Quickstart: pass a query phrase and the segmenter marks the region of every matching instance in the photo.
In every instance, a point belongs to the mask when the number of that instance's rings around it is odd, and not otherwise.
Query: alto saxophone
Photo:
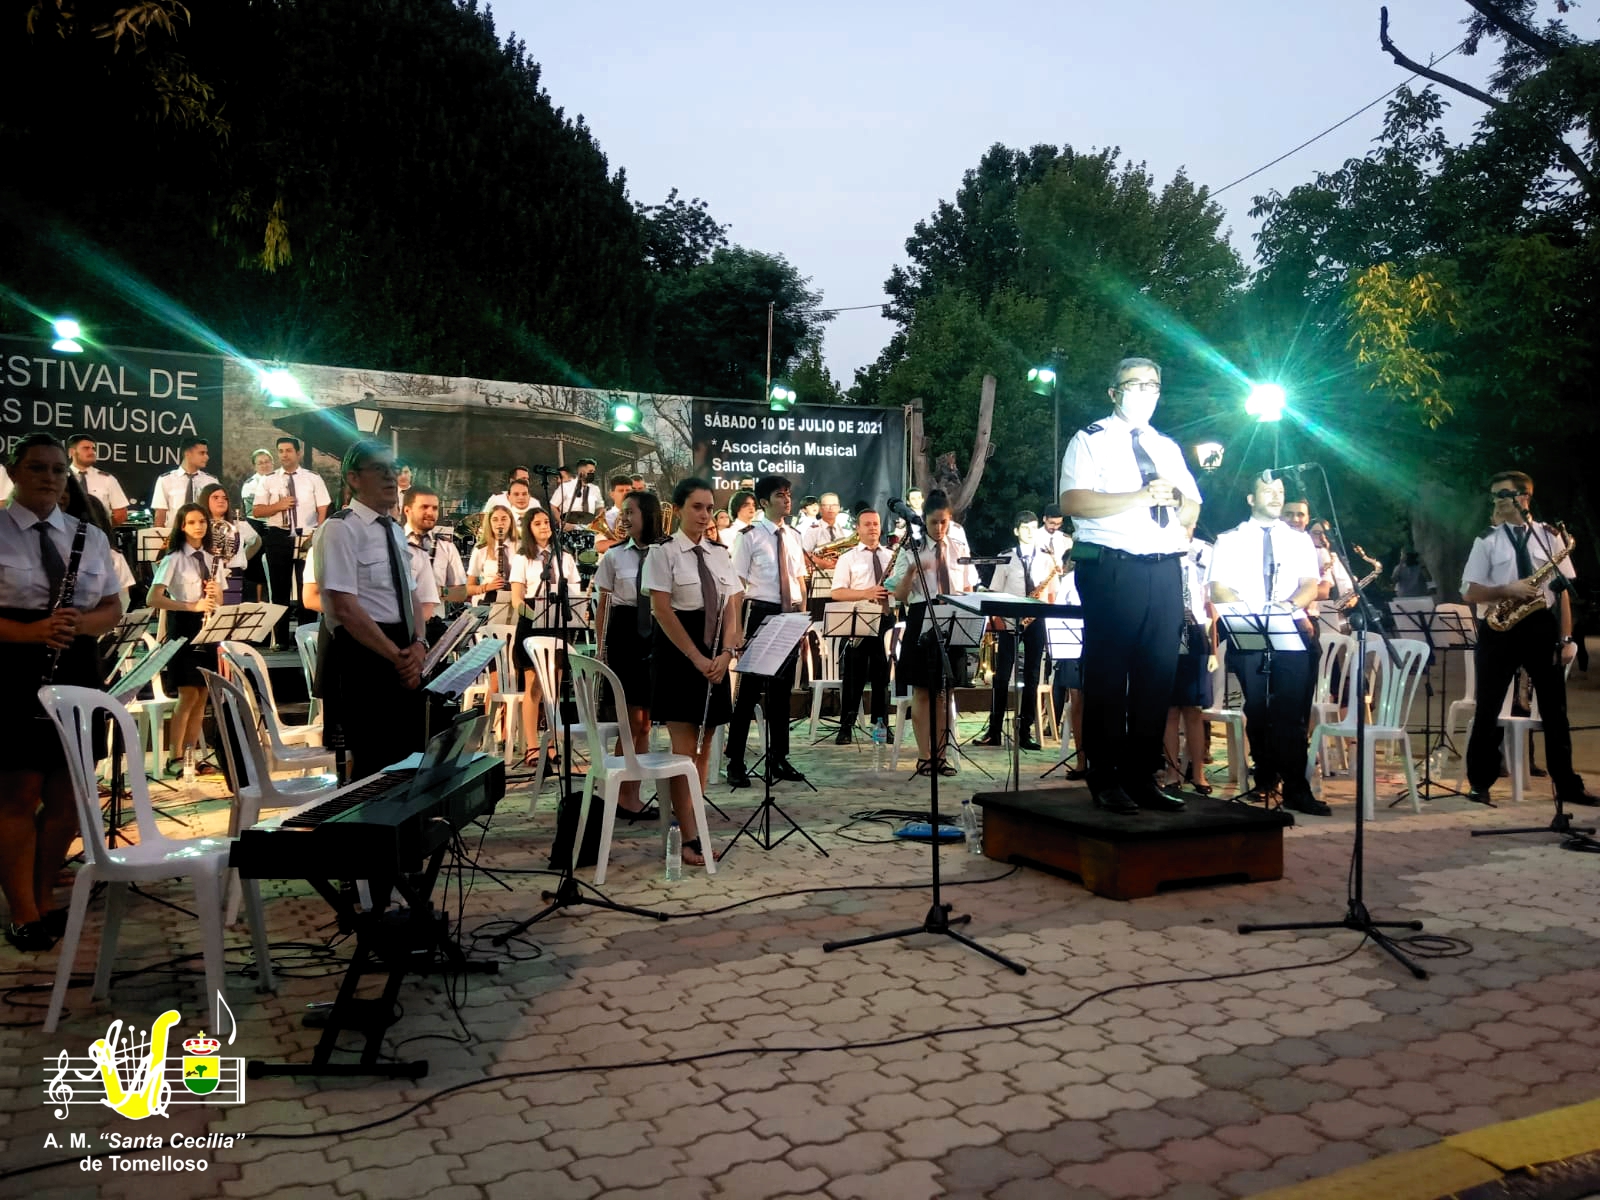
[[[1351,593],[1339,601],[1337,611],[1343,612],[1354,608],[1358,601],[1361,592],[1381,574],[1383,569],[1382,563],[1368,556],[1360,545],[1352,544],[1351,549],[1355,555],[1361,557],[1372,569],[1368,574],[1354,584]]]
[[[1528,601],[1502,600],[1491,608],[1486,618],[1486,622],[1490,628],[1498,632],[1503,632],[1513,627],[1532,614],[1546,607],[1542,591],[1543,585],[1555,572],[1561,562],[1570,554],[1575,542],[1563,523],[1558,523],[1555,527],[1562,541],[1562,545],[1547,562],[1538,568],[1526,581],[1542,590]]]
[[[1060,573],[1060,565],[1052,554],[1050,569],[1042,581],[1029,592],[1029,598],[1036,600],[1042,599],[1050,585]],[[1027,628],[1036,619],[1028,616],[1021,621],[1021,628]]]

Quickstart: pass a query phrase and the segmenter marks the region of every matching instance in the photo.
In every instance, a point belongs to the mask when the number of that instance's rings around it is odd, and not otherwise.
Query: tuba
[[[1498,632],[1504,632],[1534,613],[1546,608],[1542,592],[1532,599],[1522,602],[1503,600],[1493,606],[1485,619],[1490,628]],[[1556,529],[1562,541],[1562,545],[1545,564],[1539,567],[1526,581],[1541,588],[1571,551],[1576,540],[1568,533],[1564,523],[1557,523]]]

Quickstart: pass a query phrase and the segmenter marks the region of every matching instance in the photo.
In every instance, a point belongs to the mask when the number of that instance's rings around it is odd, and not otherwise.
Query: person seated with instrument
[[[950,515],[945,494],[936,491],[926,498],[923,513],[926,537],[920,548],[899,551],[895,571],[884,584],[898,602],[910,602],[896,666],[897,681],[912,690],[912,714],[919,755],[914,774],[952,776],[957,770],[944,756],[949,735],[948,688],[957,677],[953,656],[965,651],[944,649],[927,619],[930,598],[974,591],[980,582],[975,566],[960,563],[956,546],[948,538]],[[936,691],[940,695],[937,706],[931,702]]]
[[[541,509],[530,514],[518,550],[511,563],[511,605],[517,617],[512,659],[523,683],[522,716],[526,746],[524,766],[533,766],[537,755],[542,689],[535,667],[524,648],[524,639],[535,634],[564,629],[571,624],[570,609],[580,603],[580,579],[575,556],[561,552],[559,574],[556,564],[558,548],[549,514]],[[559,688],[559,679],[567,664],[564,645],[557,657],[553,687]],[[547,756],[553,766],[559,759],[559,754],[553,742]]]
[[[586,524],[602,511],[602,501],[599,486],[594,482],[597,470],[596,460],[583,457],[576,465],[576,476],[563,479],[551,496],[551,507],[560,521],[564,523],[578,522]]]
[[[705,543],[705,531],[713,522],[715,502],[709,482],[692,476],[677,483],[672,496],[679,527],[672,537],[650,548],[641,577],[658,630],[652,641],[650,707],[651,719],[666,724],[673,753],[694,758],[704,794],[709,777],[709,729],[729,722],[732,710],[729,670],[734,655],[744,646],[741,613],[743,590],[725,549]],[[688,865],[702,865],[712,852],[709,840],[696,826],[687,780],[679,776],[669,783],[673,808],[682,836],[682,859]]]
[[[812,569],[831,569],[837,564],[839,552],[855,543],[848,541],[850,531],[841,517],[841,505],[837,493],[827,492],[820,495],[816,521],[802,531],[802,545]]]
[[[510,492],[511,485],[519,481],[526,485],[530,485],[530,472],[527,466],[515,466],[508,472],[506,489],[490,497],[481,510],[486,514],[497,505],[511,507]],[[531,503],[523,507],[541,507],[537,498],[531,498]]]
[[[251,559],[259,557],[264,545],[262,537],[251,524],[241,519],[236,519],[227,490],[222,484],[212,484],[203,489],[199,502],[212,524],[209,546],[222,562],[218,577],[222,587],[222,604],[237,605],[244,599],[245,576]]]
[[[850,639],[841,651],[841,712],[836,744],[850,745],[863,691],[870,681],[872,692],[870,719],[875,727],[881,725],[888,741],[889,666],[881,632],[889,626],[880,626],[880,636]],[[881,515],[868,507],[857,514],[858,544],[838,556],[830,599],[837,602],[871,602],[880,605],[887,620],[890,604],[886,581],[896,558],[881,542]]]
[[[488,509],[480,522],[475,546],[468,565],[468,584],[474,604],[494,603],[502,590],[509,587],[512,556],[515,552],[517,539],[516,521],[508,504],[497,504]]]
[[[1017,514],[1014,525],[1017,544],[1008,552],[1007,561],[997,566],[990,583],[990,592],[1053,602],[1061,566],[1041,537],[1037,514],[1025,510]],[[1003,742],[1002,729],[1016,663],[1017,637],[1011,620],[997,617],[990,620],[995,639],[995,657],[989,725],[976,744],[999,747]],[[1037,717],[1037,694],[1046,639],[1044,621],[1031,620],[1022,628],[1023,656],[1023,684],[1016,729],[1019,746],[1025,750],[1038,750],[1042,748],[1034,733]]]
[[[638,586],[649,549],[661,540],[661,513],[659,499],[649,492],[634,492],[630,489],[622,500],[620,522],[626,539],[614,543],[599,561],[592,583],[598,597],[595,624],[595,641],[600,660],[616,674],[627,699],[627,714],[617,711],[614,718],[628,723],[633,745],[641,750],[648,745],[651,723],[651,688],[650,665],[655,631],[648,601],[642,598]],[[639,783],[632,780],[621,785],[617,813],[632,822],[646,811],[640,802]]]
[[[95,640],[113,629],[123,612],[109,539],[92,521],[69,519],[59,506],[69,478],[67,450],[47,434],[31,434],[18,440],[8,464],[12,491],[0,514],[0,724],[7,732],[4,761],[0,763],[0,883],[9,911],[5,934],[12,947],[25,952],[47,951],[65,930],[67,911],[54,905],[55,882],[79,829],[74,792],[63,743],[37,697],[43,683],[99,688],[103,683]],[[105,722],[95,722],[95,757],[105,755]]]
[[[595,548],[596,554],[603,554],[613,545],[626,541],[628,536],[623,523],[622,505],[625,499],[632,491],[631,477],[624,475],[617,475],[610,478],[609,487],[611,502],[602,515],[598,516],[590,528],[596,535]]]
[[[1577,653],[1572,631],[1570,542],[1560,530],[1531,518],[1532,478],[1521,471],[1501,471],[1487,485],[1492,501],[1491,526],[1475,538],[1461,581],[1465,601],[1478,607],[1479,625],[1476,655],[1476,709],[1466,754],[1469,800],[1491,806],[1491,787],[1499,772],[1501,732],[1499,720],[1503,700],[1519,666],[1528,673],[1539,708],[1544,735],[1547,770],[1559,802],[1589,806],[1600,803],[1573,768],[1565,673]]]
[[[224,560],[213,552],[212,522],[201,504],[184,504],[178,509],[168,543],[168,552],[157,565],[146,603],[161,614],[162,640],[184,637],[192,639],[172,660],[167,672],[168,686],[177,688],[178,704],[171,720],[168,744],[172,755],[165,767],[167,776],[181,774],[186,754],[198,744],[206,702],[205,682],[200,670],[215,667],[216,645],[196,646],[192,640],[200,631],[207,616],[223,603],[223,584],[218,577]]]
[[[1265,803],[1281,784],[1283,806],[1304,814],[1329,815],[1332,810],[1312,794],[1306,775],[1309,712],[1319,663],[1313,635],[1302,652],[1273,653],[1229,647],[1228,668],[1239,681],[1243,696],[1246,733],[1254,768],[1250,798]],[[1315,547],[1308,536],[1281,519],[1285,485],[1269,471],[1260,473],[1246,498],[1252,511],[1249,519],[1217,536],[1208,580],[1212,603],[1242,604],[1247,613],[1292,612],[1303,631],[1315,629],[1304,609],[1317,598],[1320,577]]]
[[[1203,712],[1213,704],[1213,676],[1218,666],[1218,636],[1215,610],[1210,603],[1206,581],[1210,568],[1213,546],[1194,536],[1198,512],[1180,517],[1180,526],[1190,540],[1189,549],[1182,562],[1186,622],[1185,640],[1180,653],[1166,730],[1164,753],[1167,774],[1160,780],[1162,788],[1170,793],[1180,792],[1186,784],[1200,795],[1209,795],[1212,789],[1205,775],[1204,765],[1208,743]],[[1180,756],[1180,728],[1187,764]]]
[[[455,541],[436,535],[440,506],[438,494],[430,488],[418,484],[408,493],[405,511],[405,530],[414,572],[431,571],[438,597],[437,605],[424,605],[424,618],[430,643],[444,633],[445,604],[465,603],[473,593]]]

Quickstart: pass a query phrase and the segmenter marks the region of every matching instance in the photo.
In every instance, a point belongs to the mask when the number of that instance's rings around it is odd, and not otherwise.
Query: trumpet
[[[660,505],[663,536],[671,536],[674,531],[673,527],[677,517],[677,511],[676,506],[664,500]]]

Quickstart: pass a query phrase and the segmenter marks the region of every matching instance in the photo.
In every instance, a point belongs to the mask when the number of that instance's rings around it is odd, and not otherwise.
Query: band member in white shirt
[[[1161,791],[1154,778],[1160,767],[1168,704],[1184,627],[1181,560],[1187,546],[1180,522],[1199,511],[1199,490],[1177,444],[1149,426],[1161,393],[1160,366],[1147,358],[1128,358],[1117,364],[1109,391],[1114,413],[1074,435],[1063,456],[1061,509],[1076,525],[1075,575],[1084,610],[1083,684],[1088,785],[1099,807],[1129,815],[1141,808],[1180,811],[1184,802]]]
[[[648,598],[640,594],[639,586],[650,547],[660,541],[661,512],[659,500],[652,494],[628,489],[620,512],[627,538],[610,546],[599,562],[592,583],[599,600],[595,619],[596,643],[602,660],[617,676],[626,700],[626,713],[621,712],[615,697],[609,697],[617,720],[627,720],[635,749],[647,746],[651,723],[651,660],[655,631]],[[619,795],[617,814],[630,822],[643,813],[637,781],[623,783]]]
[[[464,603],[469,598],[470,590],[466,571],[454,541],[435,535],[439,514],[439,497],[433,490],[419,485],[413,487],[407,497],[405,512],[407,541],[415,569],[430,571],[434,578],[439,598],[437,606],[424,605],[424,618],[429,624],[429,641],[434,640],[445,631],[442,623],[447,603]]]
[[[1315,652],[1276,652],[1238,649],[1230,644],[1227,664],[1243,691],[1246,732],[1254,765],[1252,796],[1265,802],[1270,792],[1281,784],[1284,806],[1303,813],[1326,816],[1332,810],[1312,794],[1306,774],[1309,711],[1318,663]],[[1305,608],[1316,600],[1318,577],[1315,548],[1308,537],[1281,520],[1284,484],[1268,470],[1256,479],[1248,496],[1251,518],[1217,537],[1209,574],[1210,598],[1214,604],[1243,604],[1249,613],[1292,612],[1305,624]]]
[[[753,491],[741,488],[732,494],[727,511],[732,519],[729,528],[735,536],[753,524],[759,515],[757,502]]]
[[[1073,539],[1064,528],[1064,519],[1058,505],[1052,504],[1041,510],[1040,536],[1043,543],[1057,562],[1062,564],[1065,572],[1065,560],[1073,545]]]
[[[240,491],[241,506],[246,515],[253,516],[253,508],[258,490],[267,477],[271,475],[275,469],[273,453],[262,447],[253,452],[251,457],[254,473],[242,483]]]
[[[524,511],[532,507],[541,507],[540,501],[531,495],[530,472],[526,466],[516,466],[508,473],[506,489],[490,497],[483,507],[483,511],[487,512],[496,505],[512,506],[510,495],[511,486],[519,481],[529,488],[529,502],[520,506]]]
[[[870,682],[872,690],[870,717],[875,726],[882,723],[886,734],[889,703],[889,666],[881,634],[887,627],[880,625],[880,636],[849,639],[841,649],[841,715],[836,744],[851,744],[863,689]],[[864,509],[857,517],[858,544],[839,556],[834,572],[833,601],[848,602],[870,601],[879,605],[888,619],[890,596],[885,581],[893,553],[881,544],[881,515],[874,509]]]
[[[780,475],[761,476],[753,490],[765,514],[739,537],[732,555],[732,564],[750,604],[744,633],[755,637],[763,621],[775,614],[800,611],[804,608],[806,567],[800,534],[786,524],[792,504],[791,482]],[[804,777],[789,761],[790,694],[795,686],[796,658],[791,654],[777,676],[760,684],[742,679],[727,739],[727,780],[732,788],[749,786],[750,778],[743,758],[756,704],[761,702],[766,720],[767,770],[775,781],[804,781]]]
[[[237,605],[243,600],[244,576],[251,559],[262,552],[262,538],[248,522],[236,519],[227,490],[222,484],[209,485],[202,493],[200,504],[213,524],[206,548],[221,559],[221,567],[216,574],[222,590],[223,605]]]
[[[487,511],[480,523],[477,539],[468,567],[469,588],[475,603],[494,603],[502,589],[509,588],[512,558],[516,551],[518,538],[515,520],[509,506],[497,505]]]
[[[298,619],[293,598],[302,592],[303,562],[297,550],[305,534],[315,531],[326,519],[332,501],[324,480],[301,465],[301,442],[287,435],[276,440],[279,469],[258,485],[251,515],[266,522],[265,550],[270,591],[274,602],[287,607],[274,632],[274,644],[281,649],[292,648],[292,631]]]
[[[517,617],[512,659],[523,681],[522,713],[526,746],[524,766],[534,766],[538,752],[542,689],[534,664],[524,649],[525,638],[570,626],[570,611],[581,602],[579,574],[574,556],[561,552],[557,569],[557,550],[549,514],[541,510],[530,514],[516,555],[512,557],[510,586],[513,609]],[[559,677],[566,667],[566,652],[564,646],[556,659],[556,677],[551,686],[559,687]],[[548,756],[553,764],[559,756],[553,741]]]
[[[77,434],[67,441],[72,471],[85,491],[104,505],[114,525],[120,526],[126,521],[129,501],[115,476],[97,467],[97,444],[94,438],[85,434]]]
[[[821,495],[816,520],[802,532],[802,543],[813,568],[831,569],[837,562],[838,554],[819,554],[820,548],[848,536],[849,527],[842,517],[839,498],[836,493],[828,492]]]
[[[199,503],[180,506],[168,543],[168,552],[157,565],[146,603],[162,613],[163,641],[184,637],[192,641],[175,656],[168,671],[169,684],[178,691],[178,704],[171,721],[169,747],[173,756],[166,765],[167,775],[180,774],[186,753],[198,743],[205,706],[206,691],[201,669],[215,669],[217,649],[215,645],[196,646],[192,640],[201,629],[207,616],[223,603],[222,583],[217,577],[221,564],[210,548],[211,520]]]
[[[703,793],[706,789],[711,741],[700,732],[727,722],[732,711],[728,673],[732,659],[744,643],[740,611],[744,595],[725,549],[705,542],[704,533],[713,520],[715,501],[709,482],[693,477],[678,482],[671,498],[679,517],[679,528],[671,538],[650,549],[641,579],[657,625],[651,656],[651,717],[667,725],[673,753],[695,757]],[[693,865],[703,864],[712,847],[696,825],[686,780],[677,777],[670,783],[674,812],[683,836],[683,862]]]
[[[990,592],[1023,597],[1039,592],[1038,599],[1053,603],[1060,566],[1040,540],[1037,514],[1026,510],[1017,514],[1014,528],[1017,544],[1008,554],[1007,561],[997,566],[990,584]],[[1045,646],[1045,622],[1034,619],[1022,631],[1023,653],[1023,684],[1016,732],[1021,749],[1038,750],[1042,748],[1035,735],[1038,685]],[[1011,621],[997,618],[995,662],[989,724],[977,744],[1001,746],[1004,714],[1013,685],[1017,638]]]
[[[961,594],[975,590],[980,581],[975,566],[959,563],[957,548],[948,538],[949,514],[942,491],[927,498],[923,512],[927,542],[918,551],[904,543],[896,559],[894,571],[885,585],[897,601],[910,602],[896,666],[897,685],[912,690],[912,716],[919,753],[915,774],[924,776],[935,770],[946,777],[957,771],[945,758],[949,729],[948,697],[955,678],[954,650],[944,655],[932,625],[925,626],[928,601],[944,594]],[[937,712],[931,702],[934,691],[941,692]],[[920,560],[922,573],[915,568]]]
[[[183,504],[197,503],[201,491],[209,484],[219,481],[205,471],[209,458],[209,447],[205,439],[191,436],[180,443],[181,466],[158,477],[153,492],[151,504],[154,527],[166,531],[172,529],[171,518]]]
[[[1573,768],[1565,673],[1576,654],[1569,583],[1576,575],[1569,556],[1549,570],[1550,561],[1563,552],[1560,532],[1532,518],[1530,511],[1534,482],[1526,473],[1505,470],[1492,477],[1487,486],[1493,503],[1491,526],[1475,539],[1462,578],[1463,599],[1477,606],[1480,619],[1476,655],[1476,712],[1465,758],[1471,801],[1490,805],[1490,789],[1499,772],[1501,732],[1498,718],[1507,691],[1518,668],[1527,672],[1537,699],[1544,735],[1548,775],[1561,802],[1590,806],[1600,803]],[[1492,628],[1486,619],[1494,607],[1505,602],[1536,605],[1533,611],[1502,631]],[[1537,584],[1531,580],[1543,568],[1548,576]]]
[[[1168,716],[1165,745],[1166,774],[1162,785],[1165,791],[1182,790],[1185,783],[1202,796],[1212,792],[1204,768],[1207,744],[1203,711],[1213,703],[1213,676],[1217,668],[1218,635],[1207,583],[1213,548],[1209,543],[1194,537],[1193,525],[1182,526],[1191,540],[1183,561],[1185,610],[1188,626],[1175,680]],[[1185,771],[1179,744],[1180,730],[1189,761]]]
[[[601,511],[602,501],[600,490],[595,481],[597,465],[594,459],[585,458],[579,460],[575,477],[559,484],[551,498],[551,506],[560,521],[565,521],[568,513],[584,512],[589,514],[589,519]]]
[[[605,510],[603,515],[607,530],[615,530],[622,518],[622,505],[627,496],[632,493],[631,478],[626,475],[617,475],[610,478],[609,485],[611,503]],[[599,535],[596,544],[596,551],[603,554],[613,539]]]
[[[94,688],[103,686],[95,640],[112,630],[123,612],[107,536],[91,522],[69,519],[59,507],[69,476],[66,448],[50,435],[31,433],[14,445],[9,462],[10,500],[0,511],[0,727],[6,731],[5,753],[0,760],[0,883],[10,912],[5,938],[18,950],[31,953],[49,949],[65,930],[67,912],[54,904],[55,883],[79,827],[71,774],[62,742],[39,702],[38,693],[48,673],[52,683]],[[60,604],[63,581],[76,567],[76,580],[71,605]],[[96,722],[95,757],[105,754],[104,722]]]

